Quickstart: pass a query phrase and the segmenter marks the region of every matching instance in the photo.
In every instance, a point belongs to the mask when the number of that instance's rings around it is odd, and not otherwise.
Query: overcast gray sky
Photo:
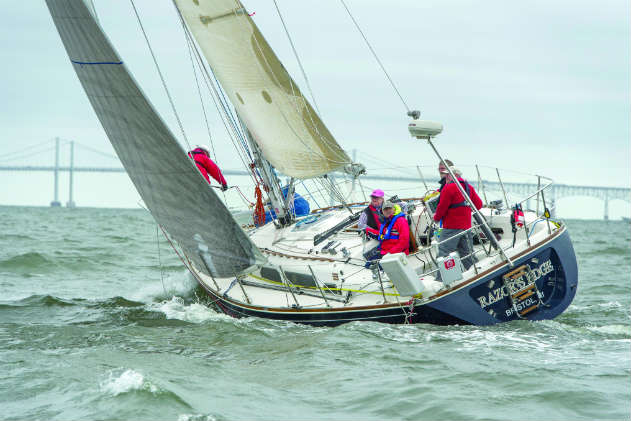
[[[442,153],[460,165],[474,163],[551,176],[557,183],[628,187],[631,179],[629,168],[629,1],[617,0],[603,2],[558,0],[521,2],[456,0],[413,0],[401,1],[345,0],[410,107],[420,109],[424,118],[442,122],[445,128],[437,143]],[[406,112],[338,0],[277,0],[306,70],[325,123],[345,150],[357,149],[383,158],[387,166],[435,165],[436,160],[427,144],[408,137]],[[43,1],[30,0],[19,2],[1,0],[4,24],[0,28],[0,128],[0,165],[53,165],[53,137],[73,140],[108,154],[115,155],[78,81]],[[209,144],[184,38],[170,1],[134,0],[190,139]],[[95,1],[102,25],[127,66],[176,135],[180,133],[128,0]],[[77,176],[75,198],[79,205],[136,207],[138,196],[124,174],[82,174]],[[258,26],[304,92],[308,93],[272,0],[243,0]],[[0,173],[0,204],[48,205],[53,195],[51,174]],[[211,124],[221,167],[241,170],[240,162],[213,112]],[[118,166],[116,160],[77,148],[75,166]],[[41,142],[39,152],[22,158],[7,154]],[[67,201],[67,185],[60,188],[62,202]],[[62,163],[67,163],[68,147],[62,150]],[[628,213],[628,205],[614,205],[622,211]],[[367,167],[378,167],[372,160]]]

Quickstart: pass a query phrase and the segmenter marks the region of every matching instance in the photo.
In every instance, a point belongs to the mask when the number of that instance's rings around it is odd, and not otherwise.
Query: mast
[[[264,189],[267,193],[271,203],[271,210],[275,213],[278,223],[274,224],[279,228],[289,225],[293,220],[293,215],[289,210],[289,206],[290,200],[285,201],[282,192],[279,179],[276,174],[271,164],[265,159],[261,150],[257,143],[253,139],[249,130],[246,125],[241,122],[246,138],[254,156],[254,165],[259,169],[261,177],[265,184]],[[289,188],[287,194],[287,198],[293,197],[293,188]]]

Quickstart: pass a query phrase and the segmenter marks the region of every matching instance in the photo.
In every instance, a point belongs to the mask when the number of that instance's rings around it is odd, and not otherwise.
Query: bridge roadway
[[[631,188],[554,184],[545,192],[546,203],[550,209],[554,209],[556,201],[561,198],[579,196],[585,196],[598,198],[604,202],[604,219],[608,219],[609,211],[609,200],[621,200],[631,204]],[[39,172],[89,172],[124,173],[124,167],[105,167],[47,166],[0,166],[0,171]],[[537,185],[533,183],[502,182],[506,192],[520,195],[521,198],[537,192]],[[421,183],[420,177],[363,175],[362,180],[372,181],[407,182]],[[496,181],[482,180],[484,190],[501,191],[501,184]],[[228,170],[222,171],[225,175],[248,176],[249,172],[242,170]],[[426,178],[426,182],[436,184],[439,180],[434,177]],[[55,188],[55,198],[53,202],[58,206],[57,192]],[[530,208],[530,202],[525,205]],[[338,176],[344,177],[343,173]],[[473,183],[475,187],[478,183]]]

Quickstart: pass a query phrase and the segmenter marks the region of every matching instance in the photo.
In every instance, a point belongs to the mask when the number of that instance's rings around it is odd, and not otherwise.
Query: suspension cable
[[[46,139],[46,140],[24,146],[17,150],[0,155],[1,160],[9,160],[14,159],[10,156],[15,155],[22,155],[32,153],[28,150],[41,150],[40,146],[51,142],[51,139]],[[55,146],[50,146],[47,149],[53,148]]]
[[[361,29],[359,25],[351,13],[344,0],[340,0],[340,1],[358,30],[371,52],[381,68],[387,78],[406,109],[409,113],[410,109],[392,80],[381,61]]]
[[[297,61],[308,89],[310,93],[312,99],[316,110],[318,114],[321,114],[318,106],[308,78],[306,73],[293,42],[292,38],[289,32],[279,8],[276,0],[274,0],[274,4],[288,39],[295,57]]]
[[[139,15],[133,0],[130,0],[132,7],[137,18],[138,23],[145,39],[158,73],[162,83],[171,106],[180,129],[183,137],[190,151],[190,145],[187,137],[185,133],[183,125],[180,119],[178,114],[174,103],[167,86],[152,48],[147,35],[143,26]]]

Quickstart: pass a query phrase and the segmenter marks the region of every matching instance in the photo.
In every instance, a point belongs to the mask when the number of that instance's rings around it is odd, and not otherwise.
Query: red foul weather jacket
[[[217,165],[208,157],[206,155],[202,149],[197,148],[187,154],[193,158],[199,170],[206,180],[210,183],[209,175],[213,177],[216,181],[222,185],[228,185],[225,179]]]
[[[467,229],[471,228],[471,215],[472,211],[465,201],[456,184],[452,182],[445,185],[441,192],[439,202],[434,217],[435,221],[443,220],[443,228],[448,229]],[[468,194],[476,208],[480,209],[483,204],[475,189],[462,178],[457,178],[466,192],[468,186]]]
[[[403,252],[407,255],[409,254],[409,227],[406,215],[400,212],[386,219],[380,228],[380,233],[379,237],[380,243],[380,253],[383,255],[389,253],[393,254]],[[394,224],[390,224],[395,217]]]

